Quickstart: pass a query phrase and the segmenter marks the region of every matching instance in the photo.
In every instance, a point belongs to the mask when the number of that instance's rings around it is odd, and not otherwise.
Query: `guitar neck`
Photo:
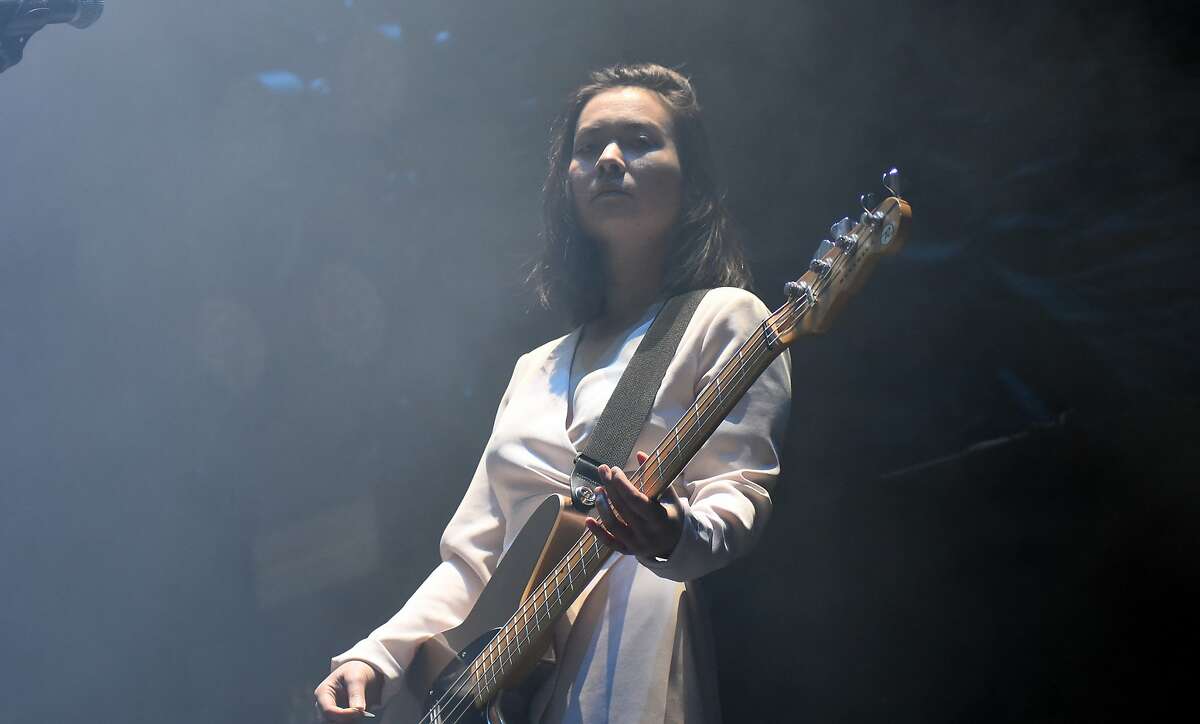
[[[705,387],[644,463],[630,478],[631,483],[651,497],[658,497],[712,434],[753,383],[786,346],[775,331],[784,323],[793,325],[803,310],[793,300],[773,313],[739,348]],[[543,650],[552,626],[601,569],[613,551],[590,533],[584,533],[554,569],[533,589],[514,614],[470,666],[476,703],[482,706],[505,686],[510,675]]]
[[[847,295],[861,286],[880,255],[897,253],[907,239],[911,218],[911,206],[898,196],[900,172],[895,168],[883,173],[884,184],[892,194],[873,210],[862,196],[863,212],[857,225],[847,217],[831,226],[832,241],[823,241],[805,273],[785,286],[789,300],[767,318],[720,369],[638,470],[629,478],[632,483],[650,497],[657,498],[678,475],[772,361],[802,333],[822,332]],[[541,654],[554,624],[594,578],[614,552],[590,533],[583,534],[548,575],[529,592],[516,612],[470,664],[465,684],[481,709]]]
[[[790,313],[793,306],[789,303],[773,314],[738,348],[733,356],[701,391],[693,403],[642,465],[631,477],[631,483],[650,497],[657,498],[678,475],[762,373],[785,347],[775,331],[778,318]]]

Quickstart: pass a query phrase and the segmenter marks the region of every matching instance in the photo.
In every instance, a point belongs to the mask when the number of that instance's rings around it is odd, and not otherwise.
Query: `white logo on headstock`
[[[895,224],[890,223],[885,225],[882,231],[880,242],[882,247],[890,244],[894,236],[895,228]]]

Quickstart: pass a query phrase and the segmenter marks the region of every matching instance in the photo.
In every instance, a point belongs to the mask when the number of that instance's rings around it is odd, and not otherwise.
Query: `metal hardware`
[[[882,176],[882,184],[893,196],[900,197],[904,187],[904,181],[899,170],[893,167],[889,170],[884,172]]]
[[[834,248],[834,244],[827,239],[821,241],[813,257],[815,259],[822,259],[830,250]]]
[[[860,194],[860,204],[863,208],[863,212],[860,218],[860,222],[864,225],[873,226],[877,225],[883,217],[883,213],[874,211],[874,206],[877,204],[876,197],[873,193]]]
[[[825,277],[830,273],[832,268],[830,263],[823,259],[815,258],[810,262],[809,269],[820,277]]]
[[[601,483],[598,468],[601,463],[580,452],[575,459],[570,481],[572,502],[576,510],[585,513],[592,509],[596,502],[595,487]]]
[[[844,217],[830,226],[830,230],[831,238],[836,239],[847,235],[852,231],[854,224],[849,217]]]
[[[861,194],[859,198],[860,205],[864,212],[871,214],[877,203],[876,197],[874,193],[868,192],[867,193]]]
[[[799,284],[810,308],[816,305],[818,301],[816,292],[808,282],[801,281]]]
[[[763,324],[765,343],[768,350],[773,351],[780,342],[779,337],[774,328],[768,323],[764,322]],[[796,282],[788,282],[785,286],[785,291],[790,295],[790,287]]]
[[[785,291],[790,301],[794,301],[802,297],[807,302],[809,307],[815,306],[818,300],[815,290],[805,281],[788,282],[785,286]]]
[[[831,226],[830,231],[836,245],[848,254],[852,252],[858,240],[857,236],[851,233],[855,225],[849,217],[845,217]]]

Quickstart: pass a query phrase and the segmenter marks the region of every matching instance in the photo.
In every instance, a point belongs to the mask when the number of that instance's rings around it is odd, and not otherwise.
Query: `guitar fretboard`
[[[648,458],[630,478],[630,482],[650,497],[657,497],[675,478],[766,368],[785,349],[776,330],[795,324],[807,307],[807,301],[801,299],[790,301],[774,313],[742,344],[701,392]],[[553,625],[600,570],[613,551],[590,533],[584,533],[554,569],[538,584],[496,636],[471,664],[474,698],[481,707],[505,686],[507,676],[531,655],[540,655]]]
[[[907,203],[894,194],[873,210],[864,209],[860,222],[855,225],[844,219],[833,226],[836,242],[823,242],[806,273],[787,285],[789,301],[770,315],[719,370],[639,469],[629,477],[632,483],[650,497],[657,497],[680,473],[763,371],[802,332],[821,331],[846,292],[861,284],[884,247],[895,253],[907,237],[911,210]],[[524,599],[517,610],[445,694],[440,697],[423,722],[440,721],[441,708],[467,693],[481,709],[545,648],[552,626],[601,570],[613,551],[589,532],[582,535],[558,564]],[[893,169],[883,176],[890,192],[894,190],[899,172]],[[819,297],[834,304],[822,303],[822,311],[810,314]]]

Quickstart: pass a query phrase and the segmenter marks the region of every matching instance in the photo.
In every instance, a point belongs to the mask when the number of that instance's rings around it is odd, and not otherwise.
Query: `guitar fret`
[[[642,486],[643,491],[647,487],[653,490],[655,478],[662,479],[661,471],[662,467],[662,454],[660,449],[654,449],[654,466],[649,468],[647,472],[647,480]]]
[[[759,327],[735,352],[703,389],[639,469],[634,484],[649,495],[656,495],[673,480],[748,388],[784,346],[770,336],[777,329],[787,329],[807,312],[806,304],[793,304],[779,310],[767,320],[772,328]],[[589,533],[581,536],[558,563],[533,590],[471,665],[468,673],[479,702],[489,701],[507,674],[515,668],[525,653],[533,653],[534,644],[571,603],[603,565],[612,551]]]
[[[531,648],[543,625],[552,623],[599,567],[607,553],[596,538],[589,536],[580,540],[534,590],[499,636],[491,643],[496,645],[482,656],[483,669],[479,681],[494,689],[527,648]],[[762,360],[761,340],[751,338],[746,349],[739,348],[732,363],[715,376],[668,434],[641,469],[642,490],[653,489],[656,481],[664,487],[678,474],[677,466],[695,452],[692,448],[706,439],[705,429],[719,420],[716,416],[732,399],[747,376]]]

